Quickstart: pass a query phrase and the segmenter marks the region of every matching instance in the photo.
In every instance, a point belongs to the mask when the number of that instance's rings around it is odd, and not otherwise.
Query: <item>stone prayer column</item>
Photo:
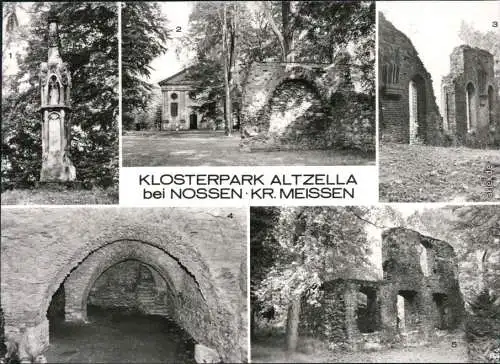
[[[49,15],[48,22],[48,61],[41,64],[40,74],[42,129],[42,166],[40,178],[40,182],[63,182],[74,181],[76,177],[76,170],[69,157],[70,133],[69,117],[70,103],[71,77],[68,64],[62,61],[59,51],[58,23],[55,15]]]

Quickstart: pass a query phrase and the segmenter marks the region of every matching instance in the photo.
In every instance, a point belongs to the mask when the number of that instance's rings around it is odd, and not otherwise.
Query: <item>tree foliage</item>
[[[224,74],[224,65],[228,66],[231,99],[242,93],[242,85],[253,62],[279,61],[309,62],[330,64],[334,62],[337,56],[348,50],[352,53],[352,66],[359,70],[360,82],[366,93],[374,96],[375,30],[375,15],[374,2],[350,2],[336,1],[322,2],[308,1],[233,2],[222,2],[213,1],[195,3],[190,18],[190,27],[180,46],[188,48],[196,55],[192,63],[192,78],[198,82],[197,93],[203,96],[203,105],[199,111],[208,113],[211,109],[208,105],[214,102],[219,103],[225,101]],[[229,38],[224,38],[223,34],[224,24],[228,30]],[[224,8],[227,12],[226,22],[222,21]],[[223,49],[223,38],[229,40]],[[224,63],[226,57],[229,61]]]
[[[134,115],[146,110],[153,97],[154,86],[145,80],[151,75],[151,61],[166,52],[167,48],[166,44],[169,37],[170,32],[167,28],[167,19],[162,13],[158,3],[150,2],[123,2],[122,7],[122,85],[123,125],[124,129],[130,129],[134,121]]]
[[[2,188],[24,187],[32,185],[38,179],[41,166],[41,116],[38,110],[40,103],[40,93],[38,75],[40,63],[47,60],[47,16],[50,10],[59,17],[60,52],[63,60],[69,64],[72,80],[72,110],[70,118],[72,138],[70,148],[71,157],[77,171],[77,178],[88,186],[100,185],[106,187],[116,184],[118,177],[118,74],[117,11],[116,4],[104,2],[80,3],[33,3],[28,12],[31,16],[31,22],[27,31],[27,53],[20,63],[20,72],[14,77],[12,89],[2,95]]]
[[[273,257],[271,267],[269,261],[263,263],[262,259],[266,258],[256,256],[256,268],[252,272],[252,277],[256,288],[255,293],[259,300],[281,306],[291,301],[294,297],[306,295],[311,301],[315,301],[328,268],[328,277],[338,277],[348,276],[361,264],[367,263],[366,257],[368,253],[367,240],[364,230],[364,221],[358,217],[364,215],[364,211],[356,207],[341,208],[329,207],[303,207],[301,208],[281,208],[278,217],[271,215],[276,222],[267,229],[267,233],[262,241],[261,252],[271,250],[265,257]],[[258,268],[261,263],[265,268]],[[258,254],[259,250],[252,252]]]

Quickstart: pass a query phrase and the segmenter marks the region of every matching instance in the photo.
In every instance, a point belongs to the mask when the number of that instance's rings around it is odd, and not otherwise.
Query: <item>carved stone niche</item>
[[[40,68],[40,81],[42,124],[42,168],[40,178],[40,182],[67,182],[76,180],[76,170],[70,159],[69,147],[71,139],[69,117],[70,109],[71,77],[68,64],[62,61],[58,47],[57,19],[53,16],[49,16],[49,46],[47,62],[42,62]]]

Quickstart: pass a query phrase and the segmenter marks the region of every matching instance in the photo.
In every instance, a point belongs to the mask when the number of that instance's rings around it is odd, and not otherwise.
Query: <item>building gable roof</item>
[[[161,86],[168,85],[178,85],[193,84],[194,82],[193,80],[188,77],[188,70],[192,67],[188,67],[169,77],[157,83]]]

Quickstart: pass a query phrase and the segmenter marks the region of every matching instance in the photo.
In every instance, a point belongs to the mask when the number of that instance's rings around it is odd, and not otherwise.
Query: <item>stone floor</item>
[[[194,363],[194,343],[188,334],[173,322],[159,316],[146,316],[138,314],[129,314],[104,310],[95,310],[89,313],[90,324],[82,325],[67,324],[63,322],[51,321],[50,346],[46,353],[46,357],[49,363],[96,363],[100,362],[113,363],[164,363],[168,362],[183,363]]]
[[[156,166],[230,166],[307,165],[375,165],[375,155],[364,155],[358,152],[339,150],[283,151],[269,151],[245,152],[239,150],[240,136],[238,131],[231,137],[226,137],[222,131],[203,131],[164,132],[128,132],[122,137],[123,167]]]

